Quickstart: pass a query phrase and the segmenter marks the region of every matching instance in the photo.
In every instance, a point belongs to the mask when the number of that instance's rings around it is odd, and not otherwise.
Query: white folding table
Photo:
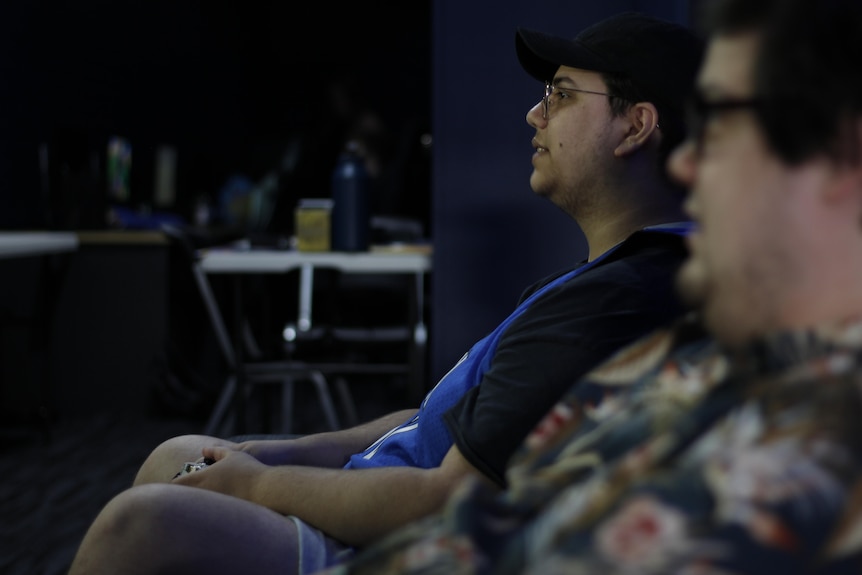
[[[427,339],[427,330],[423,312],[424,306],[425,277],[432,269],[430,249],[418,251],[396,251],[352,253],[336,252],[308,252],[228,246],[203,249],[197,253],[195,274],[223,352],[233,373],[226,384],[204,431],[210,435],[215,432],[225,414],[232,406],[239,411],[241,404],[239,390],[248,377],[262,378],[290,372],[316,370],[374,372],[376,366],[344,365],[311,366],[300,361],[269,363],[246,362],[243,358],[242,335],[238,326],[232,337],[228,333],[219,309],[206,280],[207,275],[233,275],[239,283],[243,276],[261,274],[283,274],[299,269],[297,330],[301,333],[312,330],[313,285],[315,269],[334,269],[346,274],[413,274],[415,278],[415,306],[418,311],[412,330],[413,345],[424,351]],[[423,382],[420,373],[411,373],[410,391],[411,399],[422,395],[418,388]],[[327,415],[331,422],[335,420],[334,411],[326,398],[321,395]],[[242,303],[237,297],[237,326],[244,325]]]

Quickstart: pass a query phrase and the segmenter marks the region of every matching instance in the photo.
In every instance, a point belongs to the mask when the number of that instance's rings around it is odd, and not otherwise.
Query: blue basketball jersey
[[[444,413],[454,406],[467,391],[480,383],[494,356],[499,339],[512,322],[526,310],[534,301],[553,288],[598,265],[614,252],[618,245],[594,260],[563,274],[534,292],[527,298],[499,325],[488,335],[473,345],[424,398],[417,413],[408,421],[386,433],[364,451],[351,457],[345,468],[364,468],[388,466],[409,466],[427,468],[439,466],[453,442],[444,422]],[[687,234],[692,228],[691,223],[677,223],[649,227],[644,230],[683,235]]]

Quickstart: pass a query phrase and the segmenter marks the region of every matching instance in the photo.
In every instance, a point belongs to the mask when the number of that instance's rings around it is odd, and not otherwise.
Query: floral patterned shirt
[[[775,334],[742,350],[726,351],[705,335],[691,317],[671,328],[648,337],[620,352],[573,387],[525,441],[509,465],[507,491],[497,492],[477,481],[465,482],[441,514],[408,526],[325,573],[332,574],[583,574],[620,575],[671,573],[690,575],[862,573],[862,322],[855,321],[804,331]]]

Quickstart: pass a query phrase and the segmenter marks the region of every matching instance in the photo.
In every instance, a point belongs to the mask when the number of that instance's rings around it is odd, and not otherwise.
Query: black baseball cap
[[[571,40],[524,28],[518,28],[516,35],[516,50],[521,65],[527,73],[541,82],[552,81],[559,66],[563,65],[602,73],[607,72],[627,76],[642,91],[649,101],[657,100],[656,104],[662,103],[680,111],[687,97],[691,92],[703,52],[703,42],[690,29],[681,25],[637,12],[624,12],[607,18],[585,29]]]

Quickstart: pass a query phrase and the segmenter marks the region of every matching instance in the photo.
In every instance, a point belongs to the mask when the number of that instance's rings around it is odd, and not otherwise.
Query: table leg
[[[243,339],[243,326],[245,321],[242,291],[242,276],[238,274],[234,276],[234,318],[233,341],[235,360],[235,368],[236,384],[233,396],[233,406],[235,417],[235,423],[234,434],[246,434],[246,405],[247,379],[244,366]]]

